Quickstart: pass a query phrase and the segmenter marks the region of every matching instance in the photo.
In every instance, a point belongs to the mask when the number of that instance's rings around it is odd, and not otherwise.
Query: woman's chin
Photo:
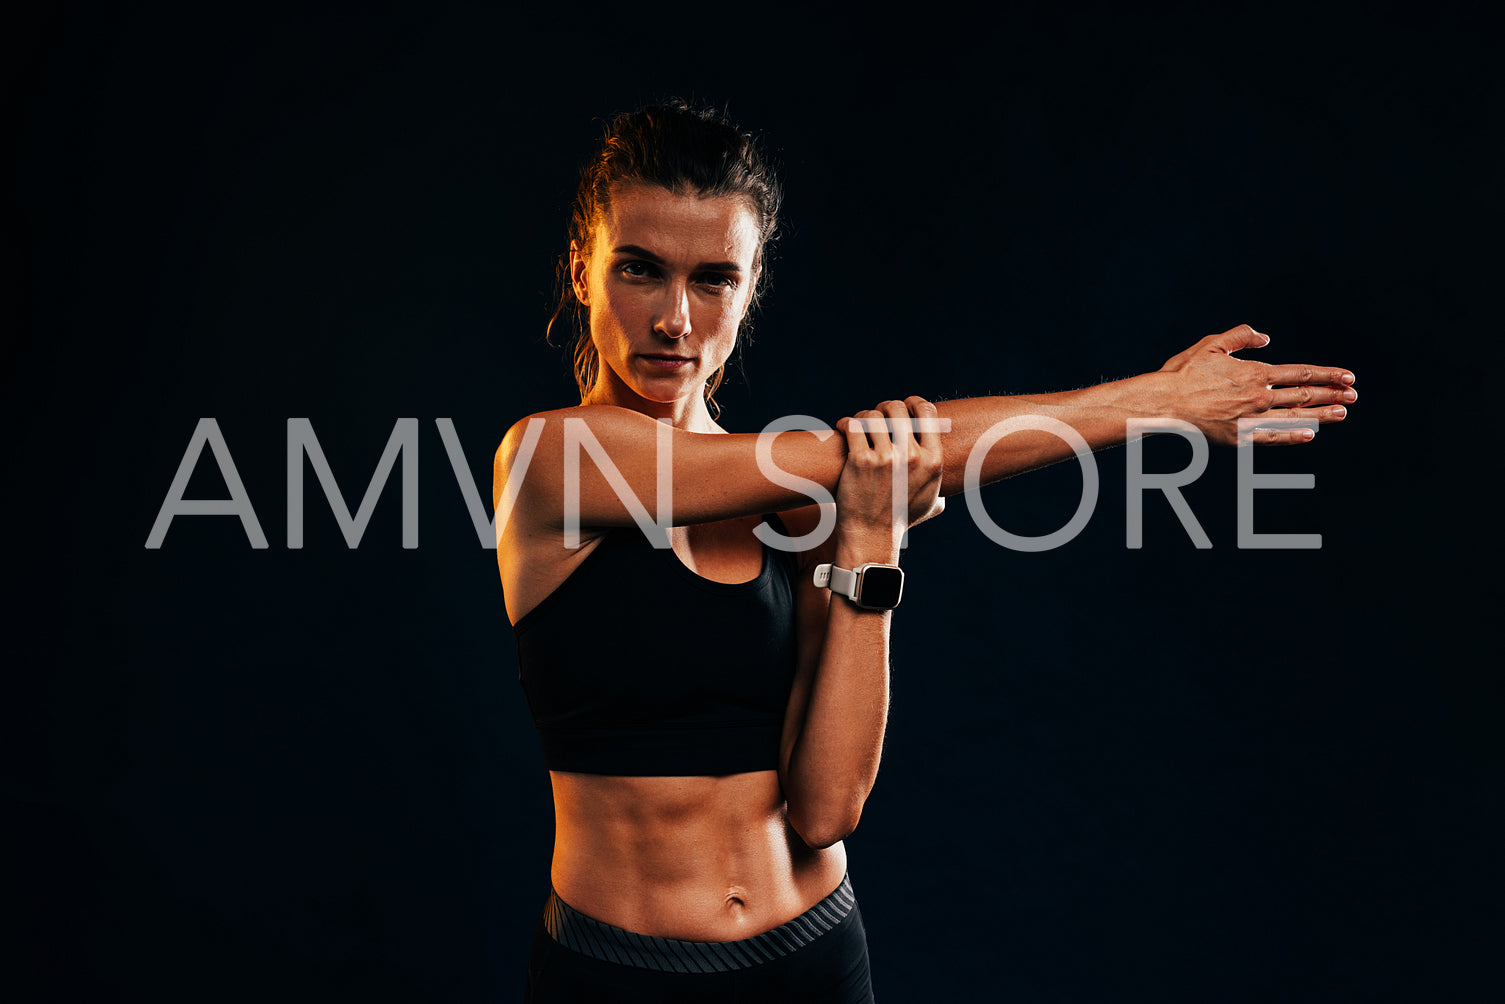
[[[633,388],[634,392],[642,399],[651,403],[669,405],[700,394],[703,383],[679,378],[660,377],[637,381]]]

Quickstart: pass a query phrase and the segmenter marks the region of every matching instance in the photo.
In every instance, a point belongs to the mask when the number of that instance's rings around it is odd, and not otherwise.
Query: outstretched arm
[[[517,504],[541,523],[534,532],[558,531],[569,503],[583,527],[627,525],[633,518],[622,487],[651,515],[659,511],[659,459],[672,466],[672,523],[682,525],[790,509],[810,502],[809,488],[835,489],[847,457],[844,436],[789,431],[767,437],[764,461],[759,460],[759,434],[709,435],[660,428],[652,418],[624,409],[592,405],[533,416],[511,429],[497,454],[493,501],[508,512]],[[1216,443],[1235,443],[1240,419],[1258,418],[1263,428],[1251,437],[1257,443],[1297,443],[1311,437],[1297,426],[1341,421],[1354,397],[1352,373],[1340,368],[1299,365],[1273,365],[1234,357],[1232,352],[1264,346],[1270,339],[1244,324],[1221,334],[1209,336],[1171,359],[1157,372],[1067,392],[1029,396],[973,398],[937,403],[937,413],[952,424],[941,439],[944,456],[943,496],[963,491],[966,465],[979,439],[1006,419],[1033,415],[1057,419],[1072,427],[1094,450],[1124,443],[1130,419],[1175,419],[1192,423]],[[980,462],[980,483],[985,484],[1070,457],[1072,447],[1052,432],[1021,431],[999,440]],[[616,484],[592,457],[582,458],[574,486],[566,486],[567,456],[572,448],[577,456],[594,444],[610,459],[618,476]],[[800,480],[775,481],[768,474],[773,467]]]

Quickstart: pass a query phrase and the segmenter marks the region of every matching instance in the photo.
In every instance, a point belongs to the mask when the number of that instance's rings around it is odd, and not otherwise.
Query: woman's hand
[[[1193,423],[1212,440],[1225,445],[1302,443],[1314,437],[1316,424],[1342,421],[1346,416],[1346,405],[1356,400],[1352,373],[1342,369],[1298,364],[1274,365],[1232,357],[1235,351],[1266,346],[1270,338],[1245,324],[1206,338],[1168,360],[1159,372],[1177,379],[1178,416]],[[1241,434],[1237,426],[1240,419],[1257,418],[1259,427]]]
[[[895,549],[905,529],[941,512],[945,502],[939,497],[943,455],[935,405],[921,398],[912,396],[903,402],[889,401],[838,422],[837,427],[847,438],[847,459],[837,486],[838,545],[861,538],[887,542]],[[916,419],[929,419],[922,430],[916,431]]]

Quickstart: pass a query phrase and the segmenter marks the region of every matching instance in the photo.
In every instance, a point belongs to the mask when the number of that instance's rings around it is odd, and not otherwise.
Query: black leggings
[[[753,938],[729,942],[691,942],[641,935],[608,925],[573,910],[552,894],[535,933],[528,968],[526,1001],[530,1004],[626,1004],[632,1002],[683,1004],[774,1001],[780,1004],[872,1004],[865,930],[847,878],[835,892],[794,920]]]

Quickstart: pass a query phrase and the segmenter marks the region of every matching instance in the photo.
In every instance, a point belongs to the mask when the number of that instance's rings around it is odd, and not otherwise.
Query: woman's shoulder
[[[519,419],[510,426],[504,440],[524,434],[529,427],[557,425],[571,418],[580,419],[588,424],[620,422],[632,422],[653,421],[645,415],[620,406],[599,404],[578,404],[565,407],[532,413]]]
[[[582,404],[530,414],[516,421],[509,427],[496,451],[497,466],[507,467],[521,451],[531,450],[545,437],[557,439],[571,433],[577,435],[622,434],[650,430],[655,423],[649,417],[625,408],[611,405]],[[572,429],[571,419],[582,424]]]

